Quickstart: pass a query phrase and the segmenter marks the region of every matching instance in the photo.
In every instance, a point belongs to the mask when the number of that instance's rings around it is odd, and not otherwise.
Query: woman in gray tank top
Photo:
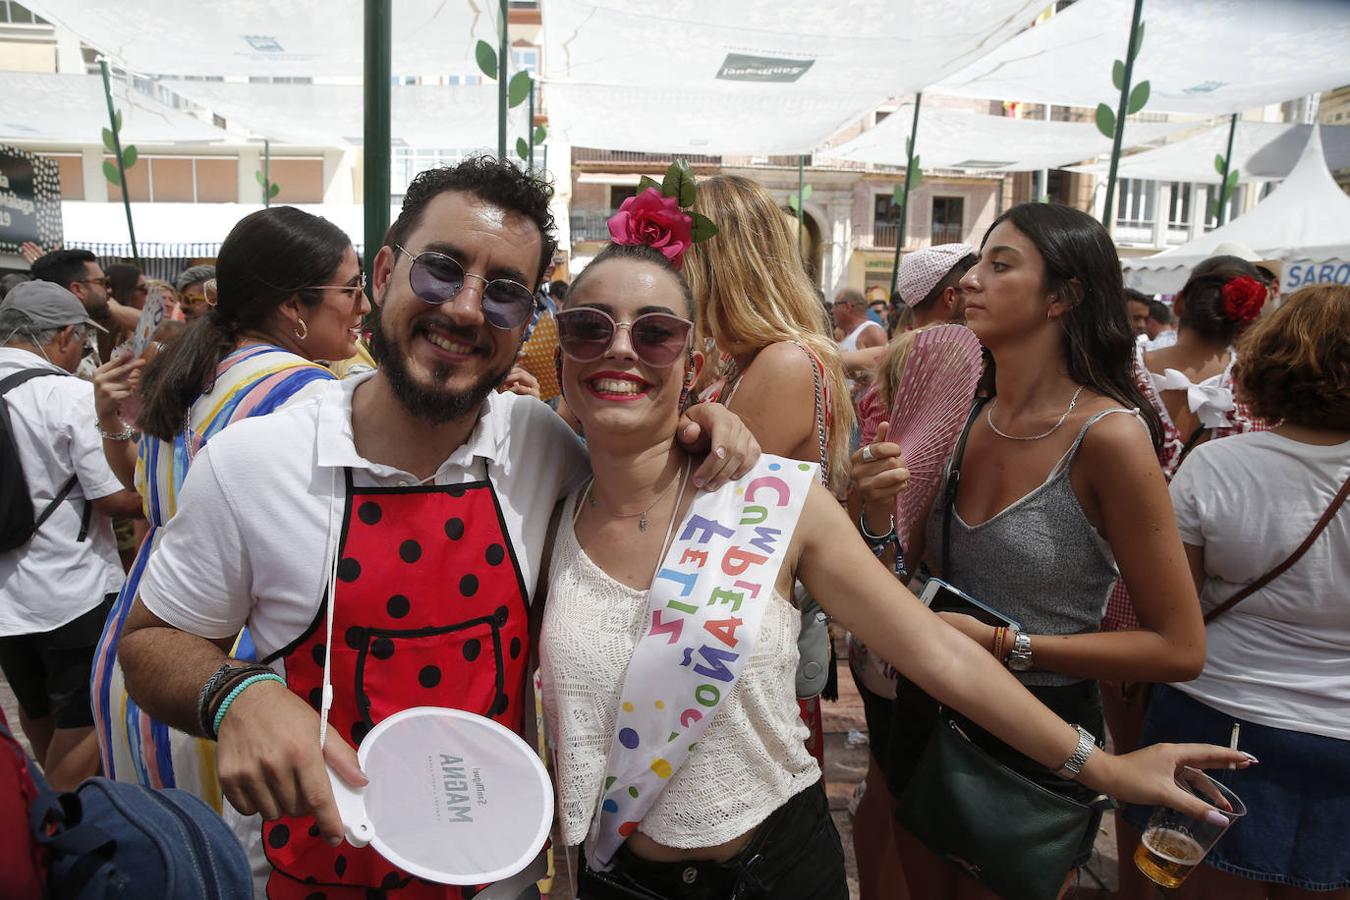
[[[999,218],[985,235],[980,262],[964,277],[967,322],[993,356],[992,395],[972,418],[948,519],[945,484],[908,545],[942,578],[1022,624],[1021,634],[996,635],[995,629],[965,615],[944,614],[948,621],[995,654],[1047,706],[1103,741],[1105,732],[1096,680],[1183,681],[1196,677],[1203,665],[1205,645],[1199,607],[1155,451],[1162,424],[1130,376],[1132,336],[1125,316],[1119,260],[1109,235],[1092,217],[1068,207],[1031,203],[1016,206]],[[900,797],[937,719],[936,705],[912,684],[901,684],[894,709],[894,747],[886,768],[891,787]],[[912,897],[964,899],[992,895],[897,826],[897,842]],[[973,726],[969,735],[998,760],[1048,788],[1086,802],[1093,797]],[[1100,634],[1103,607],[1119,572],[1139,602],[1140,630]],[[1085,862],[1092,848],[1089,840],[1077,863]]]

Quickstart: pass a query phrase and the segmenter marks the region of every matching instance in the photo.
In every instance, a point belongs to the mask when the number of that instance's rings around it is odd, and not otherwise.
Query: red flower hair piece
[[[607,222],[613,244],[645,244],[661,252],[678,270],[682,268],[683,256],[691,245],[709,239],[717,233],[717,228],[705,215],[686,209],[694,204],[696,193],[696,182],[692,171],[685,160],[675,160],[668,169],[662,183],[644,175],[639,183],[639,194],[623,201],[619,209]]]
[[[1234,278],[1225,283],[1221,290],[1224,313],[1227,318],[1244,326],[1248,325],[1258,317],[1269,294],[1264,283],[1249,276],[1242,275]]]

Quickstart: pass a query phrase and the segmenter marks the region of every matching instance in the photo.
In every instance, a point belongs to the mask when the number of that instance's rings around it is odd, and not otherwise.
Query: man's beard
[[[407,367],[402,348],[393,344],[386,335],[381,318],[377,317],[374,323],[371,345],[372,352],[400,404],[414,416],[431,424],[444,424],[477,412],[485,400],[507,377],[511,368],[510,364],[498,372],[489,372],[468,390],[460,392],[427,388],[414,381]],[[449,365],[434,365],[431,371],[432,381],[441,382],[450,377],[453,370]]]

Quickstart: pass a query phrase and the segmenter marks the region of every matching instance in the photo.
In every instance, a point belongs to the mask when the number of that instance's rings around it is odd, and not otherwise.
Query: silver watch
[[[1092,734],[1080,725],[1075,724],[1074,727],[1078,733],[1078,742],[1072,754],[1056,772],[1059,777],[1071,780],[1076,778],[1081,772],[1091,754],[1096,748],[1096,739]]]
[[[1008,669],[1018,672],[1029,671],[1032,667],[1031,637],[1024,632],[1017,631],[1015,635],[1011,649],[1008,656],[1007,665]]]

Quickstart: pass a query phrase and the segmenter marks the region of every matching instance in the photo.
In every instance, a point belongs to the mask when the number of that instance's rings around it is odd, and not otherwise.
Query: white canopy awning
[[[950,168],[1005,172],[1055,168],[1111,152],[1111,143],[1091,123],[1046,121],[1010,118],[924,105],[920,112],[915,149],[924,168]],[[907,162],[905,147],[913,122],[913,106],[906,104],[876,126],[839,147],[819,152],[822,157],[878,164],[902,166]],[[1126,130],[1127,147],[1151,143],[1188,126],[1181,123],[1131,123]]]
[[[889,98],[919,90],[978,57],[1025,26],[1039,11],[1039,5],[1021,0],[969,0],[955,16],[948,0],[841,0],[828,4],[798,0],[679,0],[549,0],[543,4],[545,77],[552,130],[573,145],[622,150],[761,155],[809,153],[840,129]]]
[[[1224,124],[1206,130],[1189,138],[1154,149],[1124,157],[1120,160],[1117,173],[1119,178],[1218,184],[1221,177],[1215,165],[1215,156],[1226,154],[1229,126]],[[1238,170],[1240,182],[1258,182],[1286,177],[1301,157],[1313,126],[1240,121],[1235,132],[1231,168]],[[1327,148],[1334,147],[1341,166],[1350,165],[1350,126],[1322,126],[1321,139]],[[1107,165],[1100,163],[1069,168],[1101,177],[1107,175]],[[1327,156],[1332,168],[1337,168],[1328,148]],[[1136,126],[1129,124],[1126,130],[1127,138]],[[1266,152],[1276,141],[1281,145]]]
[[[241,218],[262,208],[261,204],[217,203],[143,203],[131,203],[138,245],[144,257],[187,257],[214,256],[228,233]],[[120,203],[62,201],[62,211],[65,245],[92,248],[103,256],[131,256],[123,207]],[[343,230],[360,252],[363,243],[364,207],[356,204],[296,204],[297,208],[328,219]],[[390,222],[397,218],[399,208],[391,207]]]
[[[237,83],[173,80],[162,82],[166,87],[225,118],[231,127],[242,126],[259,138],[305,145],[334,146],[360,145],[363,140],[363,99],[361,86],[281,83]],[[465,86],[391,85],[391,140],[395,146],[465,150],[496,147],[497,134],[497,88],[495,83]],[[525,134],[527,108],[524,104],[508,111],[508,133],[513,137]]]
[[[45,19],[65,27],[118,63],[138,73],[189,76],[272,76],[276,77],[361,76],[363,69],[364,6],[363,0],[295,0],[245,3],[221,0],[27,0],[23,4]],[[496,46],[496,4],[477,0],[398,0],[392,7],[392,61],[394,73],[413,74],[477,72],[472,50],[479,38]]]
[[[108,113],[101,78],[95,75],[10,72],[0,72],[0,138],[17,141],[101,143],[101,129],[108,126]],[[227,140],[229,135],[212,125],[172,108],[128,87],[125,81],[116,78],[111,82],[115,105],[123,114],[122,141],[126,144],[206,143]]]
[[[1133,70],[1133,83],[1149,80],[1151,92],[1146,111],[1225,115],[1350,84],[1350,4],[1335,0],[1150,0],[1143,6],[1144,40]],[[1046,22],[1024,32],[936,85],[933,92],[961,96],[1090,107],[1105,101],[1114,111],[1120,93],[1112,84],[1112,60],[1124,59],[1134,4],[1122,0],[1081,0]]]
[[[1336,280],[1343,284],[1350,282],[1350,199],[1340,190],[1327,169],[1317,128],[1309,131],[1310,136],[1299,163],[1279,187],[1247,213],[1187,244],[1152,256],[1122,260],[1127,286],[1150,292],[1174,292],[1182,286],[1194,265],[1215,253],[1219,244],[1232,243],[1251,248],[1261,257],[1285,262],[1283,290],[1287,292],[1305,283]]]

